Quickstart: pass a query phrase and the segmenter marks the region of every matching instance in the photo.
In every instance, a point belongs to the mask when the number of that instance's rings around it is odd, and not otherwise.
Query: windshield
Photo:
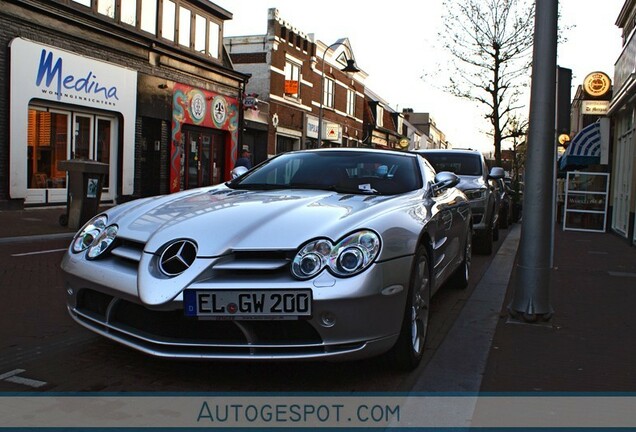
[[[421,177],[416,159],[399,153],[393,154],[375,151],[362,152],[358,151],[326,151],[302,152],[287,153],[272,159],[243,176],[229,183],[229,187],[236,189],[270,190],[275,189],[313,189],[330,190],[341,193],[389,195],[400,194],[420,188],[422,184]]]
[[[482,169],[481,158],[478,154],[456,153],[421,153],[429,162],[435,168],[436,172],[447,171],[453,172],[457,175],[476,176],[482,176]]]

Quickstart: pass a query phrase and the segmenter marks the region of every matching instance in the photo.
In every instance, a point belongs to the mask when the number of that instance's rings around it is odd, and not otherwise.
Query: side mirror
[[[490,172],[488,177],[492,179],[497,179],[504,178],[505,176],[505,172],[503,168],[501,167],[493,167]]]
[[[232,179],[235,179],[241,176],[247,172],[248,170],[247,168],[243,166],[240,166],[235,168],[231,171],[231,175]]]
[[[460,182],[460,178],[455,174],[451,172],[447,171],[443,171],[436,174],[435,178],[435,182],[433,185],[433,189],[436,194],[446,189],[456,186]]]

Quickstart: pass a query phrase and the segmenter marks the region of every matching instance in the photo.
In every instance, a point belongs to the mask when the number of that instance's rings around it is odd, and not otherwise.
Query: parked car
[[[493,249],[493,241],[498,240],[498,219],[499,197],[489,180],[495,180],[504,177],[505,173],[501,167],[494,167],[489,173],[484,156],[480,152],[472,150],[453,150],[431,149],[415,151],[420,155],[427,159],[437,172],[446,171],[452,172],[459,176],[461,180],[457,187],[464,192],[470,201],[472,214],[475,250],[479,253],[490,255]]]
[[[499,227],[505,229],[509,227],[513,222],[513,196],[514,192],[508,187],[503,178],[500,178],[495,180],[491,180],[494,184],[496,191],[499,196]]]
[[[77,233],[62,261],[70,317],[92,331],[153,356],[177,358],[263,360],[288,359],[356,359],[389,352],[397,367],[414,369],[422,357],[430,313],[430,297],[446,282],[467,286],[471,260],[471,209],[465,195],[454,187],[460,180],[454,173],[436,172],[424,159],[409,153],[363,149],[325,149],[282,153],[224,184],[121,204],[96,216]]]

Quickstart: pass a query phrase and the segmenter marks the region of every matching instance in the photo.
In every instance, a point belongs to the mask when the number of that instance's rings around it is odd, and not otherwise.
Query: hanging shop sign
[[[583,115],[597,115],[602,116],[607,115],[609,108],[610,102],[606,100],[583,100],[582,103],[582,111],[581,109]]]
[[[589,96],[596,97],[601,97],[607,94],[611,87],[611,81],[608,75],[602,72],[594,72],[587,75],[584,80],[583,86],[584,90]]]

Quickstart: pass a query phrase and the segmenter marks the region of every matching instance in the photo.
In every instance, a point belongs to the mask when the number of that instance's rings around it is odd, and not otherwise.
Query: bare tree
[[[488,133],[493,139],[495,158],[497,165],[501,165],[501,146],[503,141],[513,137],[510,133],[510,122],[516,111],[525,105],[519,100],[523,90],[529,84],[534,25],[534,3],[527,0],[444,0],[443,30],[439,35],[444,47],[450,55],[451,68],[444,89],[455,96],[478,102],[486,111],[485,117],[492,124],[492,131]]]

